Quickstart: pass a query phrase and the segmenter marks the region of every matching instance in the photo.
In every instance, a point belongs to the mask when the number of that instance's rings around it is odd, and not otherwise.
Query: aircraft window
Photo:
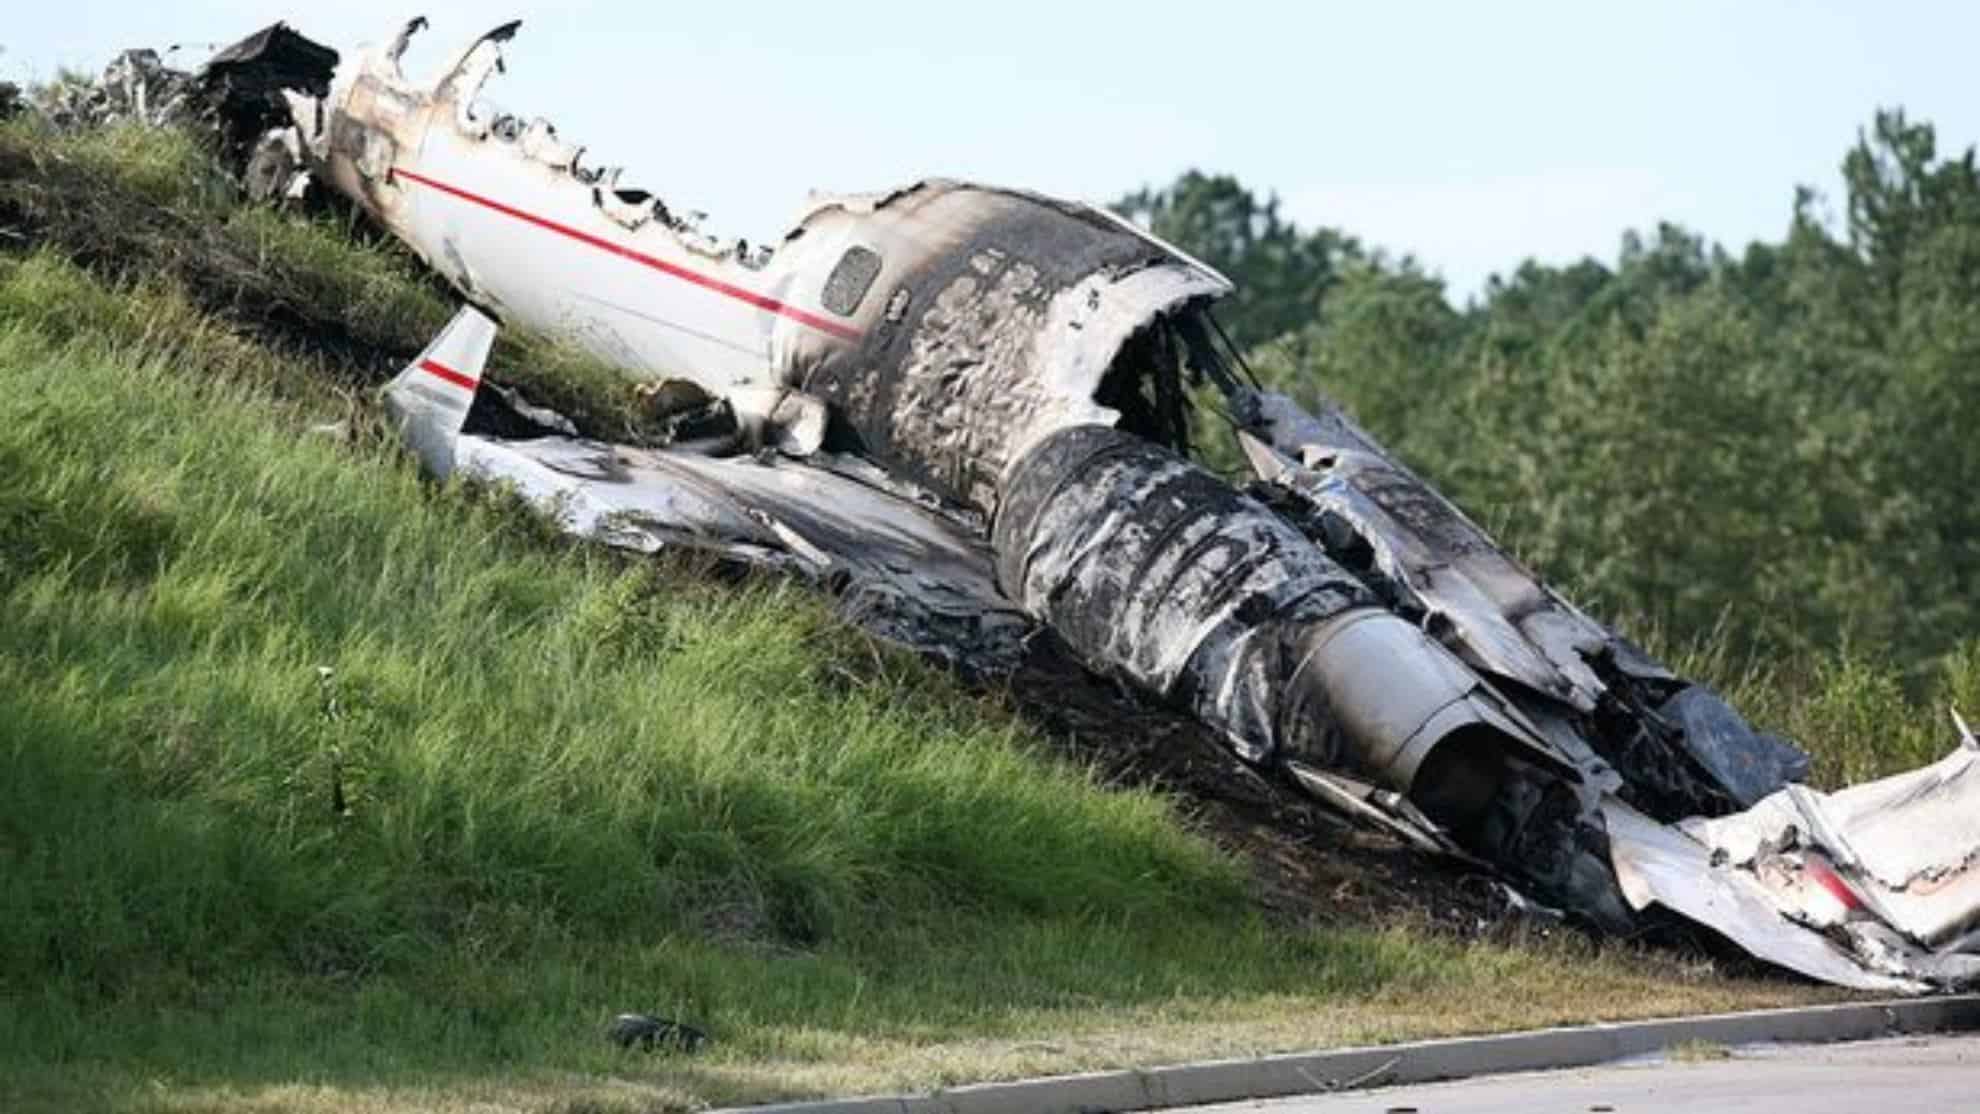
[[[827,277],[821,297],[822,304],[833,312],[845,317],[851,317],[882,268],[881,256],[866,247],[855,246],[848,249]]]

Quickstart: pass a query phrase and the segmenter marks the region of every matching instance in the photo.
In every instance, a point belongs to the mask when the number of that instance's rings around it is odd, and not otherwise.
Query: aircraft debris
[[[193,98],[193,79],[189,73],[166,66],[155,49],[135,49],[122,52],[107,65],[102,75],[93,83],[59,81],[46,88],[40,109],[56,125],[68,127],[103,126],[127,121],[161,126],[180,122],[198,108]]]
[[[1018,191],[931,178],[892,192],[815,200],[773,249],[715,238],[538,121],[496,112],[479,97],[517,23],[481,35],[425,82],[407,79],[399,65],[415,19],[384,46],[338,61],[329,82],[284,87],[288,123],[259,133],[256,151],[276,146],[418,253],[471,303],[386,390],[386,407],[429,472],[495,478],[545,507],[567,530],[639,551],[687,545],[801,573],[832,587],[871,626],[972,669],[1003,669],[1030,634],[1046,629],[1091,668],[1191,712],[1247,762],[1420,847],[1487,863],[1532,901],[1617,931],[1642,923],[1652,906],[1712,929],[1766,960],[1839,985],[1913,990],[1973,982],[1980,951],[1976,750],[1966,745],[1928,769],[1824,796],[1801,785],[1808,758],[1561,598],[1331,404],[1311,412],[1255,386],[1210,313],[1231,284],[1210,268],[1100,209]],[[497,319],[555,334],[621,368],[683,424],[666,447],[615,445],[584,438],[480,382]],[[1190,460],[1190,391],[1207,382],[1223,395],[1258,479],[1242,491]],[[280,25],[235,56],[268,57]],[[252,71],[262,90],[288,67]],[[284,57],[339,57],[290,47]]]
[[[791,573],[833,588],[841,611],[871,630],[972,672],[1003,671],[1015,665],[1030,623],[998,593],[980,528],[967,519],[940,514],[916,501],[874,465],[854,455],[818,453],[801,462],[773,454],[720,455],[678,447],[671,450],[608,444],[579,438],[560,418],[537,409],[507,411],[500,420],[507,437],[470,432],[470,411],[504,405],[484,389],[479,376],[496,334],[493,321],[467,307],[387,390],[384,404],[428,472],[441,478],[457,473],[507,484],[552,515],[567,531],[647,554],[668,547],[696,548]]]
[[[278,23],[215,52],[193,71],[170,66],[164,58],[180,53],[181,48],[127,50],[117,56],[94,82],[57,81],[44,89],[38,109],[57,127],[95,127],[129,122],[158,126],[188,126],[203,131],[213,140],[226,165],[239,168],[248,193],[257,200],[300,196],[308,183],[288,113],[286,95],[293,92],[325,96],[339,55]],[[5,116],[6,95],[0,91],[0,116]]]
[[[673,1050],[692,1054],[706,1048],[710,1038],[701,1030],[681,1022],[639,1013],[625,1013],[617,1016],[608,1028],[607,1037],[624,1049],[640,1048],[645,1051]]]

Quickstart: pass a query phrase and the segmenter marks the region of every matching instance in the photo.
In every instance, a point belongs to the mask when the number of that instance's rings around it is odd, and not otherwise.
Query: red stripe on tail
[[[417,365],[420,370],[458,387],[471,391],[478,390],[478,379],[461,373],[445,366],[431,359],[424,359]]]

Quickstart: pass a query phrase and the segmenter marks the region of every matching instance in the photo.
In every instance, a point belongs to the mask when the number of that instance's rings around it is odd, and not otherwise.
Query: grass
[[[1924,668],[1904,667],[1865,648],[1839,647],[1821,657],[1802,660],[1735,660],[1726,650],[1726,640],[1711,641],[1669,654],[1679,671],[1709,681],[1753,722],[1797,742],[1809,751],[1813,760],[1811,783],[1833,788],[1917,768],[1945,756],[1961,739],[1948,712],[1957,710],[1971,726],[1980,725],[1980,639],[1968,639]]]
[[[368,390],[445,318],[447,303],[395,249],[354,242],[337,220],[238,211],[201,173],[194,149],[158,132],[51,136],[17,123],[0,129],[0,213],[44,246],[0,257],[0,1106],[10,1110],[506,1109],[647,1110],[786,1096],[912,1088],[1030,1073],[1832,998],[1833,993],[1568,939],[1470,945],[1402,926],[1270,924],[1251,905],[1242,868],[1195,834],[1172,800],[1115,786],[1056,756],[996,702],[838,625],[812,596],[777,582],[720,583],[693,570],[566,544],[499,493],[432,488],[369,419]],[[531,338],[507,338],[497,363],[606,427],[638,415],[598,368]],[[601,1038],[606,1020],[623,1010],[654,1011],[708,1028],[715,1045],[696,1058],[621,1053]],[[1834,725],[1916,712],[1872,674],[1781,707]],[[57,204],[50,183],[87,191],[84,217]]]

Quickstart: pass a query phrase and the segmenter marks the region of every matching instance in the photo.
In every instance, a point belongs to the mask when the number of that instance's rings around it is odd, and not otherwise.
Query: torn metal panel
[[[1865,990],[1916,991],[1925,989],[1923,982],[1870,972],[1820,934],[1783,918],[1772,900],[1744,873],[1714,865],[1711,850],[1619,801],[1610,798],[1603,806],[1617,877],[1632,906],[1640,910],[1655,903],[1713,929],[1762,959],[1826,982]]]
[[[1422,851],[1453,857],[1487,869],[1490,865],[1471,856],[1450,835],[1448,831],[1401,795],[1337,773],[1319,769],[1295,760],[1286,760],[1285,767],[1303,789],[1336,811],[1364,821],[1395,836]]]
[[[1735,865],[1782,877],[1779,888],[1792,894],[1813,871],[1831,870],[1845,881],[1848,896],[1919,945],[1942,947],[1980,924],[1980,783],[1980,752],[1963,744],[1931,766],[1826,794],[1793,784],[1745,812],[1728,817],[1691,819],[1681,826],[1687,833]]]
[[[1839,843],[1834,850],[1885,886],[1896,888],[1924,881],[1935,881],[1966,867],[1971,848],[1980,847],[1980,753],[1962,745],[1931,766],[1824,794],[1794,786],[1793,798],[1812,833],[1818,831]]]
[[[211,55],[197,73],[203,99],[212,107],[222,154],[229,164],[240,162],[269,132],[279,130],[291,134],[284,148],[298,155],[295,161],[287,164],[289,176],[264,197],[299,196],[305,171],[300,158],[300,144],[290,128],[288,97],[297,93],[319,97],[327,94],[340,57],[337,51],[316,43],[278,22]]]
[[[1233,410],[1269,444],[1244,433],[1246,451],[1261,479],[1291,499],[1290,512],[1322,545],[1367,576],[1392,606],[1412,616],[1475,667],[1512,685],[1537,722],[1577,721],[1571,731],[1549,731],[1549,738],[1607,790],[1622,792],[1665,819],[1743,807],[1806,773],[1807,756],[1782,740],[1756,732],[1713,693],[1684,681],[1559,597],[1508,555],[1460,510],[1392,458],[1346,416],[1327,406],[1315,418],[1281,396],[1245,390],[1234,393]]]
[[[456,475],[505,484],[549,513],[563,530],[622,548],[651,553],[666,547],[701,549],[754,564],[795,572],[831,587],[849,615],[885,636],[977,671],[1007,668],[1016,661],[1029,624],[996,590],[988,552],[966,521],[949,518],[913,500],[863,461],[821,455],[802,461],[776,457],[724,456],[608,444],[542,429],[523,437],[492,436],[467,431],[495,329],[489,318],[466,308],[385,391],[386,410],[428,471],[438,477]]]

